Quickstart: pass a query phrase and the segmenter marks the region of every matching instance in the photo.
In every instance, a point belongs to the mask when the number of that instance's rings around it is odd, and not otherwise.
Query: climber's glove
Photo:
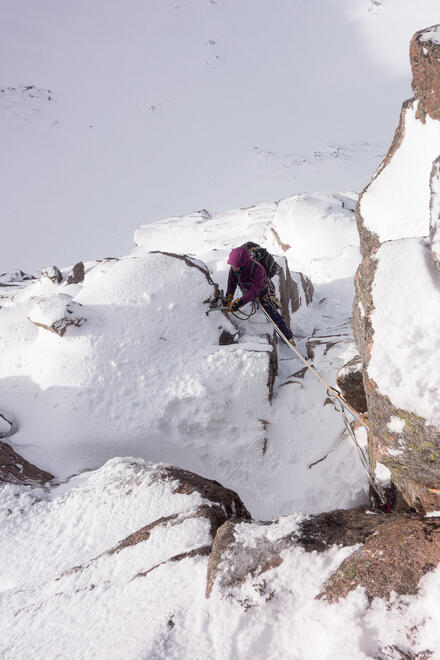
[[[235,300],[234,301],[231,305],[229,309],[233,312],[237,311],[242,305],[242,300],[243,299],[239,298]]]
[[[233,294],[227,294],[225,300],[225,306],[229,309],[230,306],[233,300]]]

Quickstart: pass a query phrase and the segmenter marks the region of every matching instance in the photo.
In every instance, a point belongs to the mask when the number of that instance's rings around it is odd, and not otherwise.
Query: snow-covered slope
[[[307,466],[328,452],[343,431],[343,421],[327,400],[326,390],[311,374],[302,372],[303,364],[282,345],[277,351],[266,339],[272,330],[260,313],[245,322],[228,320],[220,311],[206,315],[206,301],[214,294],[213,280],[225,289],[229,249],[250,239],[280,250],[277,241],[292,244],[288,251],[290,264],[313,268],[319,285],[313,302],[307,306],[301,280],[297,275],[300,307],[290,320],[302,352],[311,356],[329,382],[334,383],[336,369],[355,354],[348,321],[353,293],[351,278],[342,279],[350,265],[352,274],[360,256],[355,242],[352,200],[332,195],[298,196],[279,203],[237,210],[211,217],[204,213],[166,220],[137,229],[136,246],[130,255],[120,259],[88,264],[83,283],[71,284],[43,277],[3,286],[0,319],[3,355],[0,385],[2,413],[17,425],[12,445],[22,456],[62,479],[76,472],[101,466],[110,457],[130,454],[152,461],[170,462],[217,480],[240,493],[255,516],[267,517],[296,510],[317,511],[364,501],[366,482],[352,447],[345,441],[338,454],[309,470]],[[65,306],[61,327],[73,319],[82,322],[68,326],[62,337],[49,328]],[[338,476],[330,494],[327,488],[327,470]],[[219,345],[221,333],[227,332],[234,343]],[[298,227],[302,220],[311,229],[299,238]],[[335,260],[337,235],[343,259]],[[190,259],[177,258],[182,252],[190,252]],[[206,263],[212,275],[204,271],[199,259]],[[278,379],[270,389],[278,363]]]

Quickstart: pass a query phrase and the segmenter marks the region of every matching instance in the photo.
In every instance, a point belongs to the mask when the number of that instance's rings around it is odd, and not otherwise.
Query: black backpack
[[[270,279],[276,275],[279,269],[279,267],[275,261],[272,255],[264,248],[257,244],[253,242],[249,241],[242,246],[245,247],[249,250],[253,259],[264,267],[267,275],[269,279]]]

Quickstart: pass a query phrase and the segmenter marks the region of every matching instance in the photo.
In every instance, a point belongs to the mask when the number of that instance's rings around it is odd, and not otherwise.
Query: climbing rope
[[[382,488],[377,481],[371,468],[370,463],[363,449],[360,445],[357,439],[352,425],[347,418],[346,411],[339,401],[335,401],[334,404],[336,408],[338,403],[340,407],[339,411],[343,418],[346,429],[350,436],[356,448],[362,464],[368,476],[370,484],[377,496],[381,504],[385,511],[390,512],[391,508],[385,496]],[[329,397],[335,399],[333,393],[328,390]]]
[[[316,370],[299,352],[288,340],[271,318],[262,305],[258,305],[277,333],[302,361],[326,387],[329,398],[333,399],[336,410],[337,408],[337,402],[347,430],[356,448],[363,466],[368,476],[369,481],[379,500],[383,509],[387,512],[391,512],[391,508],[385,496],[372,471],[368,458],[359,444],[353,429],[346,416],[346,410],[369,432],[370,428],[361,415],[346,402],[338,391],[324,380]],[[315,464],[323,460],[338,446],[339,442],[325,457],[308,466],[310,468]]]
[[[363,416],[354,409],[345,401],[337,390],[326,382],[315,369],[313,365],[310,364],[288,340],[269,315],[262,305],[258,305],[277,333],[306,366],[309,370],[313,372],[314,374],[327,389],[339,402],[363,427],[370,431],[370,428],[363,418]]]

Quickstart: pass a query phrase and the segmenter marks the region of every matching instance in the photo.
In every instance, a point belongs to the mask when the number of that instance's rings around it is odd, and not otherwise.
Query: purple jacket
[[[238,284],[245,292],[241,299],[243,305],[258,297],[265,285],[266,273],[264,267],[255,261],[252,260],[247,249],[242,247],[232,249],[227,264],[240,267],[240,271],[236,272],[231,268],[229,272],[228,281],[227,294],[235,295],[234,294]]]

